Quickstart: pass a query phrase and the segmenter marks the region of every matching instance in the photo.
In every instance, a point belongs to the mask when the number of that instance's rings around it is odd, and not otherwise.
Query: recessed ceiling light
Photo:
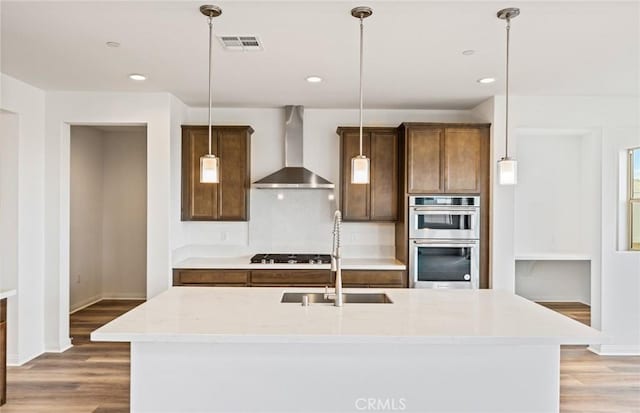
[[[475,50],[471,49],[466,50],[462,51],[462,54],[466,56],[470,56],[474,54],[475,54]]]
[[[109,41],[105,43],[107,47],[115,48],[120,47],[120,43],[118,42],[113,41]]]
[[[323,80],[321,77],[317,76],[310,76],[306,78],[307,82],[312,83],[319,83],[323,81]]]
[[[496,79],[491,77],[487,77],[485,78],[481,78],[477,80],[478,83],[485,84],[489,84],[495,82]]]
[[[129,78],[136,81],[143,81],[147,79],[145,75],[140,74],[136,73],[134,73],[129,75]]]

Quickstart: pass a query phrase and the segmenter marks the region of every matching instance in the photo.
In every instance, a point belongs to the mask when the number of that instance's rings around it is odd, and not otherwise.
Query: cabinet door
[[[398,181],[397,176],[398,171],[397,162],[397,133],[391,132],[372,131],[370,135],[371,171],[370,200],[370,221],[395,221],[397,218],[397,185]]]
[[[248,282],[249,272],[241,270],[205,270],[190,269],[186,270],[174,270],[174,286],[187,285],[223,285],[238,286],[236,285],[246,286]]]
[[[343,286],[348,285],[355,288],[359,287],[363,288],[375,286],[377,287],[402,288],[404,285],[405,276],[403,271],[385,270],[346,270],[342,272],[343,282]]]
[[[267,286],[286,285],[293,286],[298,285],[303,286],[307,285],[328,286],[331,284],[331,272],[328,270],[253,270],[251,273],[251,285],[256,286]]]
[[[208,137],[207,128],[198,127],[200,128],[183,128],[182,155],[182,220],[214,220],[218,219],[218,184],[204,183],[200,183],[200,157],[208,153]],[[217,148],[217,136],[215,132],[212,135],[212,150],[215,152]]]
[[[220,159],[219,208],[219,219],[230,221],[242,221],[248,218],[247,198],[249,181],[248,172],[248,139],[246,130],[238,129],[225,129],[223,128],[218,131],[218,155]]]
[[[407,168],[408,192],[414,194],[421,194],[438,193],[443,192],[443,185],[441,173],[441,157],[443,142],[443,129],[439,128],[409,128],[407,132]]]
[[[480,153],[481,141],[484,129],[478,128],[448,128],[445,130],[444,145],[444,165],[443,169],[444,175],[445,193],[480,193]]]
[[[342,134],[342,162],[341,169],[342,173],[341,192],[341,200],[343,219],[347,221],[367,221],[370,217],[369,213],[370,195],[370,184],[351,184],[351,159],[359,154],[359,132],[355,131],[344,131]],[[364,132],[363,139],[363,154],[370,156],[370,135]]]

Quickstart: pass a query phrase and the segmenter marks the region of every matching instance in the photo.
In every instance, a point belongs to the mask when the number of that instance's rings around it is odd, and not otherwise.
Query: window
[[[630,226],[629,230],[630,236],[630,246],[632,250],[640,250],[640,147],[629,150],[629,179],[630,183],[629,190],[629,206]]]

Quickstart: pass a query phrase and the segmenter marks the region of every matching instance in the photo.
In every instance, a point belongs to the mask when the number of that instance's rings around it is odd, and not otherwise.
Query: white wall
[[[504,126],[505,122],[504,111],[505,97],[496,96],[487,100],[476,107],[471,111],[476,121],[483,122],[488,122],[492,124],[490,135],[491,139],[490,161],[491,203],[490,242],[491,247],[490,258],[490,277],[489,284],[491,288],[515,292],[515,236],[514,232],[515,208],[515,188],[511,186],[502,186],[497,184],[497,161],[505,155]],[[513,140],[509,143],[511,150],[509,155],[513,156],[515,146]]]
[[[2,279],[12,280],[10,287],[17,287],[17,295],[8,300],[8,363],[13,364],[20,364],[40,354],[44,348],[43,344],[44,308],[43,300],[44,246],[43,232],[44,224],[44,143],[45,95],[43,91],[10,77],[0,74],[0,110],[11,112],[18,118],[17,135],[13,135],[18,144],[17,159],[17,240],[17,274],[3,274]],[[16,122],[14,117],[10,122]]]
[[[19,257],[18,253],[19,231],[19,146],[20,142],[19,115],[8,112],[0,111],[0,235],[0,285],[0,290],[10,290],[18,288]],[[17,332],[18,310],[17,303],[18,299],[11,297],[8,301],[8,357],[10,363],[16,363],[19,358],[18,339]]]
[[[104,150],[103,188],[104,199],[102,221],[103,246],[102,253],[102,298],[146,298],[147,199],[146,142],[146,129],[141,127],[121,132],[113,130],[103,134]]]
[[[614,337],[613,343],[594,347],[595,351],[605,354],[640,354],[640,252],[631,252],[618,249],[617,236],[627,224],[626,209],[626,198],[621,187],[625,187],[623,178],[626,174],[619,155],[627,149],[640,145],[640,128],[637,123],[640,116],[636,116],[634,125],[630,122],[613,122],[603,130],[602,163],[602,273],[600,297],[602,304],[601,329]],[[632,99],[628,99],[627,106],[617,106],[622,114],[635,111]]]
[[[590,132],[542,130],[523,131],[518,129],[518,146],[516,156],[519,163],[520,171],[515,191],[515,256],[539,255],[574,254],[592,255],[590,242],[593,235],[592,226],[599,226],[599,216],[593,214],[594,209],[589,202],[591,191],[600,192],[599,180],[584,179],[600,162],[599,156],[587,157],[585,147],[593,143],[589,138]]]
[[[304,163],[307,168],[336,184],[336,191],[320,190],[289,190],[281,191],[251,189],[251,219],[249,223],[180,222],[180,168],[175,153],[172,168],[172,233],[173,263],[193,255],[226,255],[249,254],[263,251],[328,252],[330,248],[332,217],[337,204],[339,191],[339,137],[336,133],[337,127],[358,125],[358,111],[347,109],[318,109],[306,108],[304,115]],[[252,140],[252,183],[284,166],[283,109],[244,109],[216,108],[213,113],[214,124],[251,125],[255,130]],[[359,223],[344,225],[344,256],[392,256],[395,241],[393,224]],[[469,111],[408,110],[367,110],[365,120],[367,126],[398,126],[402,121],[427,122],[431,121],[454,122],[465,122],[473,120]],[[190,108],[182,122],[186,124],[207,124],[207,108]],[[180,131],[174,127],[172,145],[173,151],[180,150]],[[277,200],[278,191],[284,195],[284,199]],[[329,194],[335,194],[335,200],[328,199]]]
[[[104,192],[103,181],[104,155],[103,134],[94,127],[78,126],[71,126],[70,171],[70,226],[70,310],[72,311],[101,299],[102,291],[103,214],[103,196]]]
[[[70,257],[70,311],[75,310],[103,298],[144,298],[146,294],[146,133],[145,127],[111,128],[107,129],[89,126],[71,126],[70,177],[71,210]]]
[[[70,346],[68,329],[69,297],[69,226],[70,208],[69,203],[70,125],[147,125],[147,246],[146,250],[147,266],[147,298],[153,297],[171,285],[170,242],[170,170],[171,95],[164,93],[125,93],[49,92],[46,96],[47,111],[46,116],[46,225],[45,232],[47,248],[45,261],[46,265],[45,326],[46,350],[51,351],[60,351]]]
[[[517,260],[515,266],[515,293],[530,300],[540,302],[579,302],[589,305],[591,301],[591,264],[589,260]]]
[[[639,106],[637,98],[580,97],[531,97],[513,96],[510,122],[512,126],[510,147],[518,151],[518,129],[561,129],[588,130],[592,132],[590,139],[600,143],[595,148],[592,144],[588,150],[601,153],[601,161],[593,166],[589,180],[599,182],[601,186],[598,195],[589,200],[587,205],[598,218],[598,226],[587,236],[589,248],[595,252],[591,264],[591,289],[592,325],[611,336],[612,344],[593,347],[595,351],[613,354],[640,353],[640,253],[619,250],[619,236],[626,222],[624,199],[621,188],[624,187],[621,160],[621,155],[628,148],[640,145]],[[492,260],[493,287],[515,292],[514,212],[515,208],[514,187],[500,186],[493,180],[493,204],[492,211],[494,218],[492,225],[493,249]],[[504,151],[504,130],[496,126],[504,123],[504,97],[496,97],[473,110],[478,119],[492,120],[495,126],[492,130],[492,148],[494,169],[497,161]],[[593,157],[593,153],[585,156]]]
[[[0,290],[9,290],[17,288],[18,264],[18,219],[19,215],[18,206],[18,179],[19,165],[18,161],[19,137],[19,118],[17,114],[0,111],[0,234],[3,234],[0,238]]]

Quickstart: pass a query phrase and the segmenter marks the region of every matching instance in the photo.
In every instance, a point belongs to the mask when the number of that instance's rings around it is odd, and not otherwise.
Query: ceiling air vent
[[[218,36],[220,41],[226,50],[233,51],[258,51],[263,50],[262,44],[260,42],[259,38],[255,36],[229,36],[226,35],[222,36]]]

